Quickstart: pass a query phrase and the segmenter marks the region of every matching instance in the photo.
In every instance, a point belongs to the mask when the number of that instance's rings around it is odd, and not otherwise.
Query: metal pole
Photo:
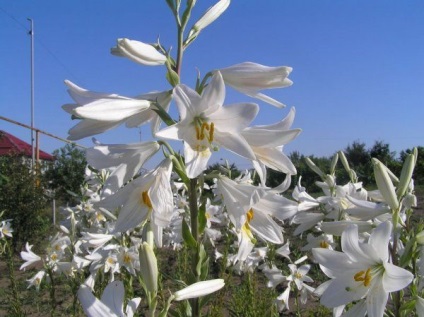
[[[29,18],[28,17],[28,21],[29,21],[31,25],[31,30],[30,28],[29,34],[31,37],[31,138],[32,158],[32,168],[34,168],[35,164],[35,159],[34,138],[34,29],[33,20]]]

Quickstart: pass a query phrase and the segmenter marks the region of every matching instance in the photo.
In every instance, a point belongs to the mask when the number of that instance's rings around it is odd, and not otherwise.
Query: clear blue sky
[[[366,143],[369,148],[377,140],[389,142],[392,150],[399,152],[404,149],[424,144],[424,1],[363,0],[329,1],[276,1],[233,0],[227,11],[213,24],[205,30],[186,52],[182,80],[186,85],[193,86],[197,67],[203,75],[208,71],[246,61],[251,61],[271,66],[286,65],[294,68],[290,77],[294,82],[293,87],[265,92],[289,106],[282,110],[260,103],[261,109],[256,124],[274,123],[288,113],[290,105],[296,107],[297,113],[293,127],[303,128],[303,133],[284,150],[288,153],[296,150],[306,155],[330,155],[356,140]],[[133,96],[151,91],[170,88],[164,79],[164,68],[140,66],[128,60],[110,55],[110,49],[120,36],[151,43],[159,36],[163,45],[176,47],[174,20],[164,0],[133,0],[119,1],[87,0],[60,1],[0,0],[0,115],[30,125],[30,42],[28,17],[34,19],[35,47],[35,127],[65,138],[68,130],[75,124],[61,108],[63,104],[72,102],[62,81],[68,79],[87,89]],[[138,129],[120,128],[97,137],[104,143],[136,143],[140,138]],[[0,120],[0,128],[30,142],[30,131]],[[62,146],[61,142],[41,135],[41,149],[50,152]],[[227,89],[227,103],[257,101]],[[198,17],[216,1],[198,0],[193,17]],[[84,145],[92,145],[88,138],[77,142]],[[148,131],[141,130],[144,141],[149,137]],[[241,164],[246,168],[250,165],[246,162]]]

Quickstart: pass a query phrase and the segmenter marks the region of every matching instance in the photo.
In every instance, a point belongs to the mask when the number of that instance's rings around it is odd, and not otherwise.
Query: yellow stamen
[[[197,140],[201,140],[201,132],[199,127],[197,126],[195,126],[196,132],[196,138]]]
[[[369,268],[365,271],[360,271],[354,275],[354,280],[358,282],[363,282],[363,285],[367,287],[368,286],[370,285],[372,278],[371,272],[371,268]]]
[[[143,204],[147,206],[151,209],[152,208],[152,204],[148,194],[147,191],[143,191],[141,195],[142,196],[141,199],[141,204]]]
[[[196,138],[199,141],[201,141],[205,139],[205,136],[210,144],[214,139],[214,124],[212,121],[209,125],[207,122],[203,122],[201,121],[195,124]],[[205,132],[208,131],[208,133]]]
[[[295,278],[300,279],[304,276],[298,272],[297,272],[294,274]]]
[[[330,245],[329,244],[327,241],[324,240],[320,242],[320,247],[323,248],[329,248]]]
[[[107,260],[108,263],[110,264],[114,264],[115,263],[114,259],[109,257]]]
[[[124,263],[129,264],[132,262],[131,259],[131,258],[126,252],[123,258]]]
[[[247,215],[247,221],[249,224],[252,219],[253,219],[254,215],[253,209],[252,208],[250,209],[249,210],[246,215]]]
[[[210,125],[210,128],[208,141],[211,143],[214,139],[214,124],[213,121]]]

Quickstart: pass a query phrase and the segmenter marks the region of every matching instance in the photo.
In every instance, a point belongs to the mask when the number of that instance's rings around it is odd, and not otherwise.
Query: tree
[[[44,193],[44,188],[39,185],[38,179],[39,175],[35,175],[28,163],[20,157],[14,156],[4,156],[0,158],[0,175],[3,175],[0,193],[0,211],[4,211],[3,219],[12,219],[13,235],[13,243],[15,250],[20,250],[23,244],[28,241],[35,240],[41,236],[48,228],[50,219],[44,215],[48,208],[48,200]]]
[[[78,194],[84,181],[85,174],[85,170],[87,163],[84,151],[79,149],[73,144],[68,144],[52,153],[56,158],[56,159],[52,166],[47,170],[45,176],[48,181],[48,187],[55,191],[55,198],[63,200],[63,202],[72,204],[76,203],[74,193]]]
[[[371,161],[371,157],[370,153],[366,148],[366,144],[361,142],[357,140],[347,146],[343,151],[352,169],[354,169],[359,179],[365,183],[369,184],[374,182],[373,177],[373,171]]]

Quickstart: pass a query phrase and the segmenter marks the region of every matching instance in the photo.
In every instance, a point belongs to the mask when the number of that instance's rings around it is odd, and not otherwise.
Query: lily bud
[[[333,156],[330,169],[330,173],[333,174],[334,174],[335,170],[339,157],[338,153],[337,153]]]
[[[377,185],[378,189],[379,189],[381,194],[385,200],[392,210],[396,210],[399,208],[399,204],[392,181],[389,175],[387,167],[377,159],[373,158],[374,172]]]
[[[222,288],[225,284],[223,279],[215,279],[213,280],[203,281],[192,284],[183,289],[178,291],[173,294],[174,300],[179,301],[194,298],[201,297],[212,293]]]
[[[216,20],[228,7],[230,3],[230,0],[221,0],[207,10],[204,14],[194,25],[190,31],[188,37],[189,40],[192,39],[198,35],[200,31],[207,27],[210,24]]]
[[[346,157],[343,151],[339,151],[338,153],[341,160],[342,164],[347,172],[349,173],[351,169],[348,162]]]
[[[326,176],[322,170],[317,166],[315,164],[308,156],[307,158],[306,156],[305,161],[309,168],[310,168],[316,173],[324,180],[326,179]]]
[[[423,245],[424,245],[424,230],[420,232],[416,235],[416,240],[418,244]]]
[[[117,46],[111,49],[111,53],[114,55],[128,58],[135,62],[145,65],[151,66],[162,65],[166,63],[167,57],[160,53],[151,45],[141,42],[125,38],[121,38],[116,41],[118,42]]]
[[[148,243],[144,242],[140,247],[139,254],[140,264],[142,277],[148,291],[152,293],[156,293],[158,288],[158,275],[157,260],[153,250]]]
[[[400,178],[399,185],[398,184],[397,192],[398,198],[400,198],[405,194],[411,180],[415,165],[416,160],[414,154],[408,154],[403,165]]]

